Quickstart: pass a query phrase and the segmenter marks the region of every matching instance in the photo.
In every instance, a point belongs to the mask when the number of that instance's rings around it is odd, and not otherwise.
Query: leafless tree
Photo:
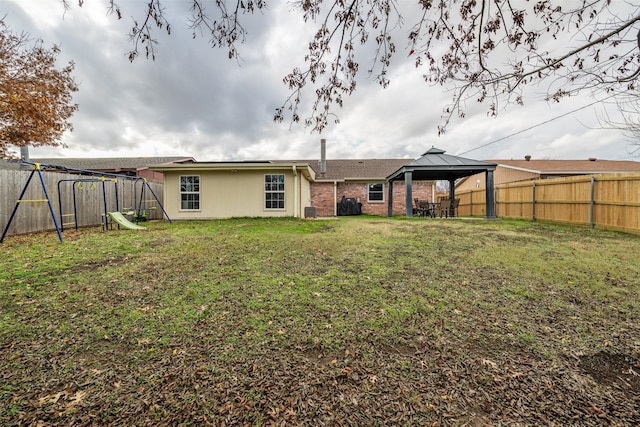
[[[618,94],[614,98],[613,102],[607,102],[607,104],[613,104],[613,108],[605,108],[600,117],[600,125],[604,128],[618,129],[632,141],[628,146],[629,155],[636,156],[640,155],[640,90],[636,90]],[[614,110],[617,114],[614,115],[610,114],[610,110]]]
[[[361,75],[361,62],[367,63],[366,74],[385,88],[389,85],[389,69],[399,50],[397,44],[399,39],[426,81],[453,89],[451,105],[445,106],[440,132],[444,132],[451,117],[464,117],[467,102],[477,102],[487,104],[488,115],[497,115],[504,105],[524,103],[523,87],[543,85],[549,101],[557,101],[585,90],[593,91],[595,96],[613,91],[635,90],[640,71],[638,50],[640,6],[629,0],[545,0],[527,1],[499,0],[417,0],[412,3],[395,0],[300,0],[291,2],[292,8],[299,11],[303,20],[316,28],[302,66],[293,68],[283,79],[291,94],[275,112],[274,120],[302,121],[314,130],[321,132],[334,117],[334,109],[343,105],[344,97],[352,94]],[[191,6],[190,27],[194,34],[208,33],[212,45],[227,49],[231,59],[238,56],[238,43],[244,42],[247,32],[240,22],[243,14],[266,10],[265,0],[189,0]],[[134,23],[129,35],[133,45],[129,57],[133,61],[143,47],[146,57],[155,58],[157,46],[153,31],[158,28],[171,32],[172,28],[165,15],[164,0],[145,0],[146,8],[143,19]],[[301,120],[302,99],[310,93],[314,99],[311,109]],[[106,0],[110,11],[120,19],[123,13],[115,0]],[[67,8],[71,0],[62,0]]]

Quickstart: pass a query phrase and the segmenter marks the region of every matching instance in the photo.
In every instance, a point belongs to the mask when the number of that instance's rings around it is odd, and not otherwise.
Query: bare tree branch
[[[414,20],[408,31],[398,31],[404,20],[397,0],[300,0],[290,3],[306,23],[317,27],[302,66],[295,67],[282,79],[291,92],[276,111],[273,120],[299,122],[302,108],[309,111],[303,123],[319,133],[327,127],[330,116],[336,120],[334,109],[343,106],[344,98],[355,91],[362,55],[367,52],[372,63],[367,77],[375,79],[383,88],[389,85],[388,71],[396,51],[396,39],[406,37],[417,68],[422,68],[426,83],[455,87],[451,104],[445,107],[440,128],[442,133],[453,116],[464,117],[466,101],[488,104],[488,115],[497,115],[500,102],[524,104],[523,87],[546,84],[546,100],[557,101],[580,91],[634,90],[640,71],[640,31],[634,28],[640,20],[640,6],[626,1],[623,6],[610,0],[584,0],[570,3],[560,0],[517,2],[509,0],[417,0],[412,4],[403,1],[402,8],[414,7],[409,17]],[[189,26],[195,37],[197,32],[209,35],[212,46],[227,49],[230,58],[239,59],[238,45],[245,41],[247,33],[241,22],[241,14],[266,10],[265,0],[191,0],[191,16]],[[139,56],[139,50],[144,46],[146,58],[155,58],[157,45],[153,31],[157,29],[172,30],[165,17],[163,0],[145,0],[146,8],[143,19],[135,21],[130,33],[132,48],[129,57],[132,61]],[[123,15],[114,0],[106,0],[110,11],[119,18]],[[62,0],[64,7],[68,9],[70,0]],[[305,96],[315,99],[306,103]]]

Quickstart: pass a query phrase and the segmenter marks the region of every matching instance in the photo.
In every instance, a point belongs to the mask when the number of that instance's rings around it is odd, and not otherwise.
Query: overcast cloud
[[[542,94],[528,93],[524,108],[513,105],[496,118],[487,118],[485,106],[468,104],[467,118],[452,120],[444,137],[436,134],[443,108],[451,100],[451,93],[438,86],[428,86],[404,50],[403,39],[396,40],[399,50],[390,73],[391,85],[386,90],[367,78],[364,64],[356,93],[345,100],[345,107],[336,111],[341,121],[319,136],[300,125],[273,122],[273,112],[289,94],[281,79],[296,65],[302,65],[311,28],[305,27],[297,12],[289,12],[286,2],[272,1],[266,13],[247,16],[244,22],[249,31],[247,43],[240,45],[242,61],[228,60],[226,51],[210,48],[206,36],[193,39],[186,25],[187,3],[175,0],[164,2],[174,29],[171,36],[156,32],[160,43],[156,61],[140,58],[131,64],[126,57],[129,47],[126,34],[131,24],[131,16],[142,13],[144,5],[140,0],[120,0],[124,15],[120,21],[106,14],[106,0],[89,0],[82,9],[75,6],[65,14],[59,0],[0,0],[0,15],[15,32],[25,31],[49,45],[57,44],[61,49],[60,66],[72,59],[76,65],[74,76],[81,88],[74,98],[81,109],[71,118],[75,131],[64,136],[68,148],[31,148],[32,157],[99,157],[189,155],[201,161],[318,158],[320,138],[327,138],[328,158],[416,158],[433,146],[467,157],[482,159],[521,159],[527,154],[539,159],[582,159],[593,157],[617,160],[634,159],[629,153],[631,141],[619,131],[602,129],[598,118],[605,108],[598,104],[480,149],[476,148],[594,102],[589,96],[576,97],[555,105],[544,102]]]

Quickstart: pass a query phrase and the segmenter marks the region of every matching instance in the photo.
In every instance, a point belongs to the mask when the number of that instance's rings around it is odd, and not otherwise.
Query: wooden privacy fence
[[[584,225],[596,227],[636,232],[640,231],[640,174],[612,174],[610,175],[593,175],[540,180],[500,185],[496,186],[496,216],[506,218],[519,218]],[[485,204],[485,189],[479,189],[455,193],[461,200],[459,208],[460,215],[484,216]]]
[[[483,188],[473,190],[455,193],[455,197],[460,199],[457,212],[459,216],[486,216],[486,190]]]
[[[59,226],[65,230],[74,229],[77,221],[77,227],[98,226],[102,224],[105,211],[110,212],[118,210],[125,211],[140,207],[146,208],[147,219],[163,219],[163,211],[147,188],[142,192],[143,182],[119,177],[115,180],[109,177],[105,177],[42,171],[42,176]],[[52,218],[39,177],[34,174],[24,195],[17,209],[16,214],[7,232],[7,236],[56,229]],[[6,227],[19,196],[31,174],[31,170],[0,170],[0,234]],[[163,185],[159,183],[148,183],[162,204]],[[76,212],[74,216],[74,187],[75,189]],[[140,206],[141,194],[144,201]]]

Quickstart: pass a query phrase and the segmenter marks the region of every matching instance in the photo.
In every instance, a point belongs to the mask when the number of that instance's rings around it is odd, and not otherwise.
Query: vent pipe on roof
[[[525,155],[525,159],[526,161],[530,161],[531,159],[531,155]]]
[[[22,146],[24,147],[20,147],[20,158],[22,162],[30,162],[29,147],[30,146]],[[25,163],[21,163],[20,166],[20,170],[27,170],[31,169],[31,166]]]
[[[30,161],[29,154],[29,147],[27,146],[22,146],[24,147],[20,147],[20,156],[21,160],[26,162]]]
[[[320,169],[320,173],[322,177],[324,177],[326,173],[326,139],[321,139],[321,150]]]

